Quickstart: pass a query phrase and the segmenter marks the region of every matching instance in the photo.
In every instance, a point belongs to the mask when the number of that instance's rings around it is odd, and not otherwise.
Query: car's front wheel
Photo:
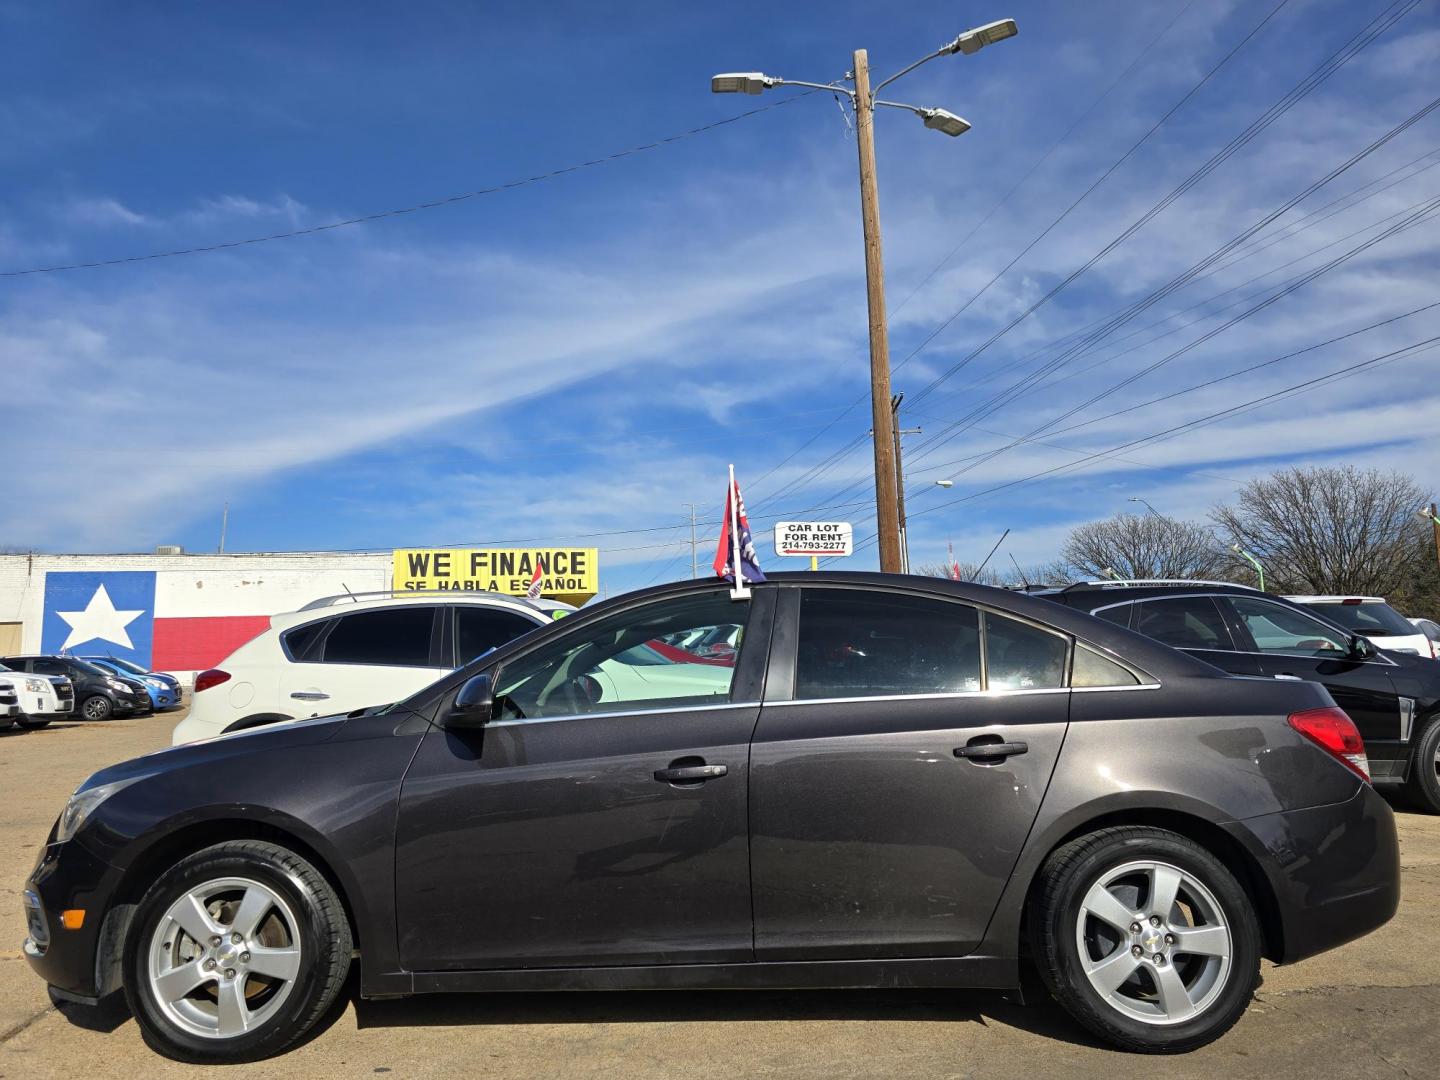
[[[1043,978],[1053,995],[1074,1018],[1101,1038],[1124,1049],[1151,1053],[1184,1052],[1206,1044],[1224,1034],[1243,1014],[1257,985],[1261,947],[1259,924],[1247,893],[1225,866],[1203,847],[1180,835],[1156,828],[1127,826],[1104,829],[1078,838],[1052,853],[1042,870],[1031,914],[1032,948]]]
[[[80,711],[86,720],[105,720],[110,718],[114,711],[114,706],[112,701],[102,694],[95,694],[84,699],[81,704]]]
[[[1440,813],[1440,716],[1431,720],[1421,732],[1415,744],[1410,776],[1407,785],[1409,795],[1418,808],[1430,813]]]
[[[139,903],[125,949],[126,998],[148,1046],[173,1059],[194,1063],[248,1062],[280,1053],[304,1035],[337,999],[349,967],[352,948],[351,929],[339,898],[325,877],[303,858],[286,848],[260,841],[234,841],[211,846],[184,859],[163,874]]]

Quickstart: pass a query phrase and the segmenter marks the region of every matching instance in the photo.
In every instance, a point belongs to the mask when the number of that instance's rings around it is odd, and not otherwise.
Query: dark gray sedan
[[[246,732],[143,757],[95,774],[67,804],[26,887],[28,959],[60,999],[92,1002],[122,986],[147,1042],[163,1054],[197,1063],[256,1059],[287,1049],[328,1010],[358,954],[360,994],[668,987],[1017,987],[1032,964],[1056,999],[1091,1032],[1131,1051],[1184,1051],[1216,1039],[1240,1017],[1254,992],[1261,956],[1290,963],[1368,932],[1392,917],[1399,899],[1398,853],[1392,813],[1371,787],[1357,729],[1318,683],[1235,677],[1123,628],[1032,597],[934,578],[815,573],[780,575],[738,600],[724,584],[687,582],[624,595],[509,643],[398,705]],[[719,654],[685,644],[719,638],[736,646]]]

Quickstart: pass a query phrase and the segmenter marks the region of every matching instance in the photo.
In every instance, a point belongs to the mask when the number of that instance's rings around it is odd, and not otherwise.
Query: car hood
[[[346,713],[264,726],[166,748],[107,767],[92,775],[77,788],[77,793],[95,787],[120,781],[156,775],[174,769],[325,741],[335,736],[348,718]]]

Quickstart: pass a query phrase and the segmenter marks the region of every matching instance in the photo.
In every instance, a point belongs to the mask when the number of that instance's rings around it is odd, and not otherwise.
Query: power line
[[[1398,0],[1310,73],[1189,176],[1035,303],[913,396],[920,401],[1089,270],[1275,122],[1420,2],[1420,0]],[[1028,245],[1026,251],[1057,225],[1204,84],[1289,1],[1282,0],[1254,29],[1103,175]],[[906,356],[902,364],[914,358],[962,314],[992,284],[1018,261],[1018,256]],[[1117,320],[1116,327],[1184,283],[1178,279]],[[1115,327],[1108,327],[1096,332],[1103,336]]]
[[[7,278],[113,266],[186,256],[248,246],[301,237],[444,207],[540,182],[609,163],[634,155],[652,151],[794,102],[818,91],[809,90],[732,116],[597,158],[499,184],[408,206],[370,213],[342,220],[257,237],[110,259],[1,271],[0,277]]]
[[[1215,423],[1230,416],[1255,409],[1272,402],[1311,391],[1329,383],[1351,377],[1374,366],[1389,364],[1440,347],[1440,334],[1362,361],[1347,365],[1327,373],[1260,396],[1216,412],[1129,441],[1106,450],[1090,452],[1076,460],[993,486],[916,512],[912,517],[947,508],[1083,465],[1095,460],[1112,456],[1120,452],[1185,431]],[[855,546],[857,551],[869,546],[874,540],[873,535]]]

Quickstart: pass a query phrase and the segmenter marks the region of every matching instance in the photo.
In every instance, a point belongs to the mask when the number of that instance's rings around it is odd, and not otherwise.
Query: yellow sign
[[[445,549],[395,549],[393,553],[393,573],[392,588],[396,591],[487,591],[524,596],[529,588],[538,562],[541,573],[543,597],[581,605],[598,592],[598,550],[593,548]]]

